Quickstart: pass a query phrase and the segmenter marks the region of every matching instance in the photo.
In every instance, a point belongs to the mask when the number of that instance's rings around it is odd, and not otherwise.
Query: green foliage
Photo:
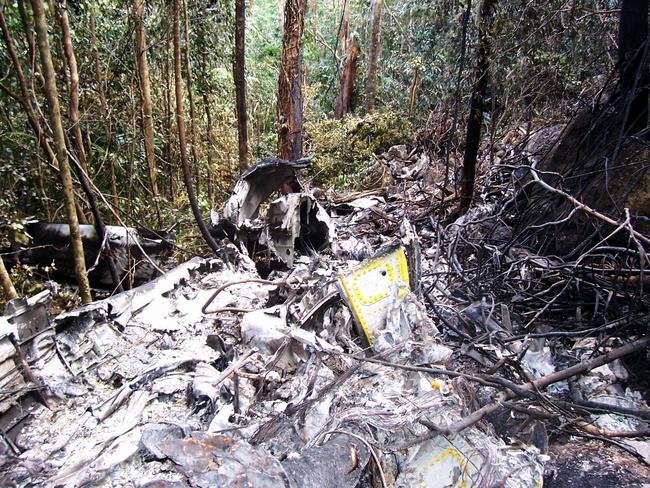
[[[375,155],[379,154],[394,145],[408,143],[412,139],[413,128],[410,122],[398,113],[388,111],[372,113],[363,118],[355,117],[346,117],[343,121],[328,119],[308,123],[306,127],[306,137],[309,151],[316,153],[311,176],[313,184],[338,189],[361,189],[367,180],[368,172],[374,163]]]
[[[342,121],[331,120],[344,57],[339,40],[343,0],[309,3],[305,18],[303,67],[306,131],[304,152],[315,151],[314,184],[343,188],[364,186],[375,155],[393,145],[411,140],[413,127],[457,115],[455,140],[461,141],[467,112],[477,36],[476,14],[480,2],[472,2],[464,61],[460,70],[462,19],[467,0],[387,0],[382,3],[381,42],[376,105],[379,111],[361,119],[370,35],[369,0],[348,0],[351,34],[358,36],[360,52],[352,116]],[[150,196],[141,129],[140,97],[134,51],[132,1],[93,0],[86,2],[68,1],[73,43],[80,71],[81,122],[93,184],[110,200],[109,160],[115,167],[119,203],[125,223],[135,225],[136,220],[152,227],[166,227],[190,217],[180,173],[177,133],[175,124],[170,2],[146,1],[145,18],[152,92],[160,219]],[[490,95],[498,114],[490,119],[496,139],[526,118],[561,119],[574,104],[587,100],[598,76],[605,77],[614,69],[617,22],[616,2],[606,2],[607,7],[594,9],[593,2],[556,0],[500,0],[490,34],[492,43]],[[218,206],[225,200],[238,176],[232,61],[234,9],[231,1],[217,0],[209,2],[188,2],[189,52],[194,78],[193,87],[185,87],[185,112],[189,119],[189,89],[196,104],[196,146],[190,155],[200,179],[199,202],[205,216],[212,203]],[[59,180],[47,164],[18,101],[12,95],[20,92],[5,45],[0,50],[0,65],[4,67],[0,99],[0,213],[5,221],[17,221],[29,215],[48,220],[61,220]],[[275,108],[282,39],[277,0],[248,1],[246,49],[250,161],[276,155]],[[39,78],[38,52],[34,64],[16,2],[9,1],[3,11],[36,106],[47,112]],[[65,118],[69,101],[60,29],[54,10],[47,7],[51,49],[59,80],[60,105]],[[95,6],[97,50],[109,115],[102,115],[89,24]],[[406,115],[416,67],[419,74],[415,107],[411,116]],[[108,224],[117,220],[102,206]],[[212,179],[212,200],[208,199],[207,181]],[[184,57],[186,51],[183,32],[181,44]],[[70,123],[64,119],[66,132],[70,135]]]
[[[41,291],[46,288],[42,278],[48,278],[48,275],[56,270],[53,265],[39,268],[21,264],[17,264],[11,268],[10,275],[13,284],[19,296],[29,297]]]

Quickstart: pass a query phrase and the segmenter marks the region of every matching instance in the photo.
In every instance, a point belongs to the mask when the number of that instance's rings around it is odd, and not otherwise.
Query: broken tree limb
[[[606,403],[584,400],[574,400],[570,402],[556,400],[552,402],[566,409],[577,409],[592,413],[614,413],[620,415],[641,418],[645,420],[650,420],[650,411],[633,408],[629,408],[616,405],[611,405]]]
[[[643,429],[632,431],[625,431],[603,430],[583,420],[578,419],[574,422],[579,428],[589,433],[596,435],[607,437],[633,438],[638,437],[646,437],[650,436],[650,429]]]
[[[601,220],[613,226],[626,228],[630,234],[645,243],[650,245],[650,238],[628,226],[609,217],[595,210],[581,202],[571,195],[561,190],[550,185],[540,178],[535,167],[530,166],[529,169],[534,181],[546,190],[561,196],[574,205],[577,209]]]
[[[646,337],[612,350],[602,355],[557,372],[542,377],[534,381],[521,385],[521,388],[530,391],[541,390],[554,383],[565,380],[579,374],[584,373],[633,353],[645,349],[650,342],[650,338]],[[482,419],[487,415],[497,410],[505,400],[512,398],[517,395],[513,392],[501,391],[496,397],[494,401],[477,410],[459,421],[447,426],[439,426],[429,422],[428,427],[440,433],[447,435],[451,435],[459,432],[473,425]]]
[[[22,373],[25,379],[35,385],[34,391],[42,404],[47,408],[51,410],[51,406],[44,392],[46,388],[36,375],[35,375],[28,362],[14,335],[11,333],[7,335],[16,352],[16,357]]]
[[[257,350],[253,348],[246,353],[238,359],[230,364],[212,383],[212,386],[216,386],[220,384],[225,380],[232,374],[236,373],[238,369],[242,368],[245,365],[249,362],[254,354],[257,353]]]

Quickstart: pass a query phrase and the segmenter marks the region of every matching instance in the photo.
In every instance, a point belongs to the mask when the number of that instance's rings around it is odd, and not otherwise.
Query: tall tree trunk
[[[110,118],[104,85],[104,78],[101,66],[97,47],[96,30],[96,6],[93,0],[90,9],[91,47],[92,56],[100,101],[100,106],[103,123],[106,148],[106,156],[109,169],[111,188],[111,199],[117,219],[119,219],[119,200],[118,195],[114,160],[112,152],[112,134]]]
[[[2,8],[0,8],[0,27],[3,39],[12,62],[20,90],[20,102],[27,116],[29,122],[39,143],[43,149],[50,163],[56,167],[56,156],[48,141],[41,124],[40,119],[33,106],[31,97],[22,66],[8,29]]]
[[[245,61],[245,39],[246,9],[245,0],[235,0],[235,42],[234,51],[233,74],[235,86],[236,110],[238,133],[239,163],[240,172],[245,171],[248,166],[248,122],[246,92]]]
[[[206,150],[208,165],[208,180],[207,184],[208,190],[208,195],[211,205],[214,205],[214,195],[213,178],[212,178],[214,167],[213,169],[212,150],[212,141],[213,135],[212,120],[208,95],[204,91],[203,96],[204,107],[207,123],[207,137]]]
[[[617,94],[627,100],[630,105],[625,128],[632,132],[637,132],[647,127],[648,119],[648,98],[650,94],[650,77],[648,73],[648,18],[649,0],[623,0],[620,15],[618,42],[618,63],[619,81]]]
[[[75,205],[72,180],[67,156],[56,83],[56,78],[48,42],[47,25],[42,0],[31,0],[34,17],[36,33],[45,83],[44,89],[50,116],[50,125],[52,129],[59,169],[59,173],[63,190],[71,240],[71,244],[74,258],[74,269],[79,288],[80,295],[84,304],[92,301],[84,257],[84,253]]]
[[[303,122],[302,67],[304,20],[306,8],[306,0],[287,0],[284,14],[285,24],[283,38],[281,62],[278,87],[277,116],[278,151],[281,158],[292,160],[298,159],[302,156]]]
[[[174,116],[172,112],[172,77],[170,63],[170,58],[173,57],[173,50],[171,46],[171,39],[166,35],[165,45],[164,60],[165,121],[165,141],[164,150],[165,160],[168,169],[169,189],[172,200],[176,197],[175,165],[172,161],[173,145],[174,134],[173,133],[173,120]],[[171,23],[171,17],[167,21]]]
[[[59,18],[61,26],[63,47],[69,73],[69,117],[72,127],[75,149],[75,153],[84,171],[89,174],[84,147],[83,137],[81,129],[79,106],[79,79],[78,68],[71,37],[69,20],[67,6],[65,0],[58,0],[58,6]]]
[[[34,36],[33,29],[25,8],[24,1],[22,0],[18,0],[17,5],[18,3],[19,14],[24,28],[28,46],[30,59],[30,65],[33,65],[35,63],[36,49]]]
[[[366,86],[365,112],[369,112],[373,110],[375,106],[377,79],[377,67],[380,48],[381,20],[381,0],[373,0],[371,6],[371,30],[368,69],[368,74]]]
[[[0,281],[5,297],[6,301],[12,300],[19,297],[15,289],[10,276],[5,266],[1,256],[0,257]]]
[[[193,80],[190,53],[191,52],[189,30],[189,23],[188,16],[189,16],[187,0],[183,0],[183,4],[185,27],[184,31],[185,41],[185,58],[187,81],[187,87],[190,109],[190,144],[192,156],[192,163],[194,168],[196,183],[196,193],[198,197],[200,192],[201,172],[199,164],[199,159],[197,154],[196,139],[196,126],[195,122],[196,118],[194,97],[193,88]]]
[[[466,139],[461,182],[461,193],[459,211],[462,213],[466,212],[473,198],[477,158],[480,143],[483,117],[483,107],[489,81],[489,77],[491,42],[489,33],[492,17],[497,1],[493,0],[483,0],[478,15],[479,36],[476,51],[476,66],[474,76],[474,83],[467,125]]]
[[[206,242],[215,254],[218,253],[219,248],[217,244],[210,234],[202,218],[192,184],[192,173],[188,159],[186,141],[183,101],[183,94],[181,64],[180,33],[180,4],[181,0],[174,0],[173,5],[174,29],[173,37],[174,47],[174,71],[176,103],[176,116],[179,147],[183,174],[189,201],[196,221],[202,235]]]
[[[352,101],[357,69],[357,63],[359,58],[360,52],[356,36],[353,36],[348,45],[345,56],[343,73],[341,79],[341,88],[335,104],[335,117],[339,119],[352,111]]]
[[[342,51],[346,54],[349,47],[350,38],[349,19],[349,0],[343,0],[342,9],[341,25],[341,29],[340,42]]]
[[[135,27],[135,38],[136,62],[138,67],[142,112],[142,126],[145,148],[145,154],[148,168],[150,189],[154,198],[158,197],[157,177],[154,146],[154,139],[151,94],[150,85],[146,37],[144,23],[144,0],[133,0],[133,11]]]

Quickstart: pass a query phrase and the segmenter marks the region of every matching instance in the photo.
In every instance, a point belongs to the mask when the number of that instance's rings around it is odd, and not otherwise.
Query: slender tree
[[[419,68],[420,70],[419,64],[416,64],[414,68],[413,78],[409,92],[410,92],[409,99],[409,116],[413,115],[417,94],[417,90],[419,82]]]
[[[69,71],[69,80],[70,100],[69,115],[73,128],[77,156],[79,164],[74,166],[83,190],[88,200],[93,219],[93,223],[98,236],[98,240],[100,244],[99,253],[104,253],[106,229],[97,201],[95,194],[92,188],[84,148],[84,144],[80,125],[79,102],[79,77],[77,64],[70,33],[70,27],[66,1],[59,0],[59,16],[61,25],[64,49]],[[117,291],[123,291],[120,279],[110,252],[103,255]],[[92,30],[94,36],[94,26]]]
[[[90,7],[91,52],[98,89],[98,93],[100,101],[100,107],[102,118],[102,123],[104,130],[105,143],[107,148],[106,155],[109,170],[111,189],[111,199],[114,211],[119,213],[119,201],[117,189],[117,184],[112,146],[112,135],[111,122],[105,90],[103,72],[101,67],[97,45],[96,30],[96,5],[93,0]]]
[[[169,185],[168,190],[172,199],[176,198],[176,166],[172,160],[173,148],[174,142],[173,125],[174,115],[172,107],[173,75],[170,61],[173,57],[173,50],[170,36],[166,36],[163,55],[164,61],[163,73],[164,79],[165,107],[165,132],[164,155],[168,170]],[[169,23],[170,31],[173,27],[172,24],[171,16],[165,20]]]
[[[207,123],[206,144],[205,148],[207,157],[208,167],[208,179],[207,183],[208,193],[208,197],[211,205],[214,205],[214,189],[212,171],[213,165],[212,146],[211,142],[213,138],[212,119],[208,95],[204,92],[202,96],[205,114]]]
[[[248,122],[246,92],[245,61],[245,41],[246,9],[245,0],[235,0],[235,40],[233,64],[233,74],[235,86],[236,110],[238,133],[239,164],[240,172],[242,172],[248,167]]]
[[[59,171],[65,202],[65,206],[68,222],[74,261],[74,269],[82,301],[86,303],[92,301],[89,283],[85,264],[84,253],[75,205],[72,180],[69,167],[56,83],[56,76],[52,61],[48,40],[47,25],[42,0],[31,0],[34,17],[34,23],[45,83],[44,90],[47,101],[50,117],[50,125],[52,129]]]
[[[342,8],[341,21],[340,44],[342,49],[345,54],[348,50],[350,39],[349,14],[349,0],[342,0]]]
[[[303,125],[302,65],[303,48],[304,20],[306,8],[306,0],[287,0],[284,13],[285,25],[283,35],[281,62],[278,86],[277,117],[278,151],[281,158],[292,160],[299,159],[302,155]]]
[[[194,96],[193,87],[193,80],[191,60],[190,56],[191,48],[190,44],[189,16],[187,0],[183,0],[184,19],[185,53],[185,64],[187,80],[187,88],[190,111],[190,148],[192,156],[192,162],[195,174],[196,186],[196,194],[200,194],[201,173],[200,169],[196,143],[196,117]]]
[[[381,22],[381,0],[372,0],[371,9],[371,30],[369,54],[368,67],[368,73],[366,85],[366,90],[365,111],[369,112],[373,110],[375,106],[377,79],[377,67],[380,48]]]
[[[13,64],[15,74],[18,80],[20,91],[20,96],[14,96],[22,107],[27,117],[29,123],[39,144],[45,153],[47,162],[50,168],[58,175],[59,171],[57,159],[43,126],[40,116],[34,107],[22,66],[16,51],[5,20],[2,9],[0,7],[0,28],[2,36]],[[75,204],[77,211],[78,219],[80,223],[87,223],[81,206],[75,198]],[[23,21],[23,27],[31,32],[31,23],[25,14]]]
[[[150,82],[147,49],[147,45],[144,22],[144,0],[133,0],[133,10],[135,29],[135,47],[136,63],[138,67],[141,100],[142,116],[142,129],[144,138],[145,154],[149,176],[150,191],[155,199],[158,195],[156,163],[155,159],[153,121]]]
[[[33,105],[32,100],[22,66],[6,23],[4,15],[3,8],[0,8],[0,27],[2,34],[3,40],[11,59],[20,90],[20,96],[18,100],[25,112],[28,120],[38,141],[45,153],[50,163],[55,167],[56,161],[56,156],[44,132],[38,115]]]
[[[470,111],[468,116],[464,156],[461,183],[461,191],[459,211],[462,213],[466,212],[473,198],[477,158],[482,129],[484,100],[486,96],[489,80],[491,42],[489,33],[493,14],[497,0],[483,0],[478,13],[478,21],[479,35],[476,50],[476,65],[474,75],[474,82],[470,105]]]
[[[337,69],[337,76],[340,76],[340,72],[339,65],[340,63],[338,55],[339,47],[340,46],[344,56],[346,55],[349,45],[349,4],[348,0],[341,0],[341,6],[342,10],[341,15],[341,19],[338,25],[336,43],[333,50],[333,61]],[[312,15],[315,19],[318,11],[316,7],[312,7],[314,9]],[[320,30],[317,31],[321,38]],[[319,22],[315,21],[316,27]],[[316,5],[312,3],[312,6]]]
[[[1,256],[0,257],[0,282],[7,302],[8,301],[19,297],[14,287],[13,283],[9,274],[6,268]]]
[[[196,221],[202,235],[206,242],[215,254],[218,252],[219,248],[204,222],[201,215],[196,196],[193,189],[192,174],[187,152],[183,99],[183,93],[181,63],[180,32],[180,4],[181,0],[174,0],[173,5],[173,17],[174,27],[173,32],[174,54],[174,71],[176,106],[176,117],[178,136],[179,148],[184,179],[189,201]]]
[[[17,0],[20,18],[24,28],[28,46],[30,58],[30,64],[35,62],[36,50],[34,35],[32,26],[24,4],[24,0]]]
[[[81,128],[79,106],[79,76],[77,62],[72,43],[67,5],[65,0],[58,0],[58,10],[65,56],[68,68],[69,94],[69,119],[72,126],[72,130],[76,156],[84,171],[88,174],[89,170],[87,165],[82,132]]]

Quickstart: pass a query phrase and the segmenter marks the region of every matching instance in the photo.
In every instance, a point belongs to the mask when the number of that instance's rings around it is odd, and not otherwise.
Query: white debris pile
[[[271,205],[272,219],[266,224],[258,217],[259,204],[273,193],[267,172],[280,171],[276,179],[285,183],[295,167],[274,159],[244,175],[223,217],[215,217],[231,235],[223,240],[223,256],[210,259],[195,258],[144,285],[39,323],[22,312],[8,317],[14,327],[3,344],[16,353],[11,363],[26,378],[3,412],[2,485],[200,487],[356,487],[541,486],[549,447],[548,426],[584,422],[568,414],[568,390],[583,391],[585,408],[599,406],[586,418],[598,428],[631,432],[645,429],[648,416],[639,393],[621,386],[628,379],[619,342],[598,343],[610,354],[607,361],[586,357],[587,338],[562,351],[537,338],[515,336],[520,319],[488,299],[457,298],[458,259],[446,246],[437,222],[412,226],[399,197],[365,195],[326,208],[304,191]],[[417,194],[410,182],[426,169],[428,159],[396,149],[391,164],[400,184]],[[535,405],[548,405],[563,400],[565,411],[552,415]],[[252,250],[253,230],[269,247]],[[632,410],[643,412],[630,419]]]

